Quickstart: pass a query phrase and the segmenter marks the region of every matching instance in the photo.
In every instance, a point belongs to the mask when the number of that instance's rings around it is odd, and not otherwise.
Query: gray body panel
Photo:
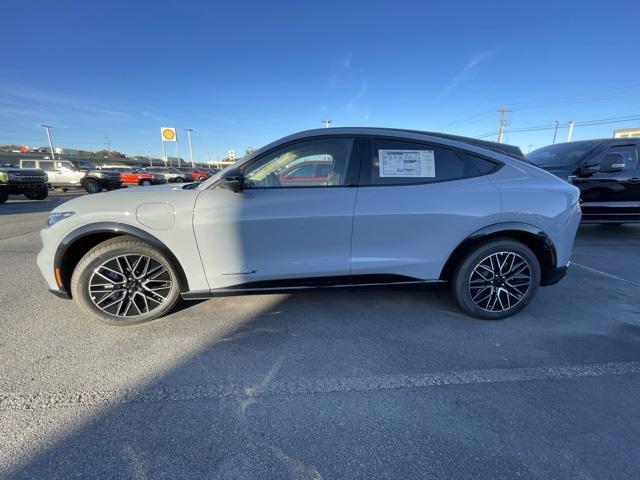
[[[43,248],[37,262],[52,288],[56,288],[52,265],[56,249],[63,238],[77,228],[90,223],[109,221],[123,223],[142,229],[155,237],[174,253],[186,275],[191,292],[230,287],[247,282],[312,277],[376,274],[397,274],[424,280],[437,280],[449,256],[467,237],[487,226],[514,223],[529,225],[545,233],[555,245],[558,266],[567,266],[580,217],[577,189],[556,177],[512,156],[456,140],[420,133],[386,129],[340,128],[303,132],[287,137],[262,148],[235,165],[241,167],[279,145],[293,140],[325,135],[381,136],[423,141],[461,149],[500,161],[503,165],[497,172],[477,177],[417,185],[345,187],[309,187],[250,189],[237,193],[216,187],[224,170],[191,190],[168,185],[105,193],[75,199],[56,208],[57,212],[73,211],[77,214],[42,232]]]

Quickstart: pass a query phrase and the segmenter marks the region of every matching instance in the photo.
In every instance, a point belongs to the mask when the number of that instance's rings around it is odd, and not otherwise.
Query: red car
[[[120,173],[123,185],[135,185],[146,186],[166,183],[164,176],[148,172],[140,168],[135,167],[118,165],[118,166],[105,165],[100,168],[104,170],[115,171]]]
[[[331,170],[332,162],[319,160],[317,161],[307,161],[294,164],[282,171],[278,174],[279,180],[282,185],[298,186],[311,185],[317,185],[326,184]]]
[[[200,170],[195,168],[185,167],[179,167],[178,170],[185,173],[191,174],[194,180],[197,181],[203,181],[209,178],[209,175],[208,175],[204,172]]]

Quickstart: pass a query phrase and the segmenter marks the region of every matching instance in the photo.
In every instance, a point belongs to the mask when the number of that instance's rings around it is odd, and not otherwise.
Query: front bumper
[[[47,189],[47,185],[43,183],[26,183],[24,184],[3,184],[0,188],[6,191],[10,194],[20,194],[31,191],[38,190]]]

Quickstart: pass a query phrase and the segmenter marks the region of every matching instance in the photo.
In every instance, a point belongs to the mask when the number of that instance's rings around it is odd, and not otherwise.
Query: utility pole
[[[151,156],[149,150],[148,153],[148,157],[149,163],[150,165],[148,166],[152,167],[153,165]]]
[[[329,128],[332,122],[332,120],[322,120],[322,122],[325,126],[325,128]]]
[[[572,141],[572,137],[575,124],[576,123],[572,120],[571,119],[568,123],[568,127],[569,127],[568,133],[567,142],[571,142]]]
[[[502,106],[497,110],[500,114],[499,121],[499,126],[497,142],[502,143],[504,128],[509,123],[506,117],[506,113],[512,112],[506,106]]]
[[[556,120],[555,122],[555,126],[553,139],[552,144],[555,144],[557,133],[559,123],[560,122]]]
[[[105,145],[108,153],[107,157],[110,158],[111,158],[111,143],[108,134],[105,134],[105,138],[104,136],[105,141]]]
[[[190,155],[191,167],[194,168],[195,168],[194,164],[192,148],[191,137],[191,132],[194,130],[190,128],[186,128],[185,130],[187,134],[188,138],[188,142]]]
[[[49,125],[44,124],[40,125],[45,128],[46,133],[48,140],[49,145],[51,154],[53,160],[55,160],[55,153],[53,147],[50,131],[53,127]]]

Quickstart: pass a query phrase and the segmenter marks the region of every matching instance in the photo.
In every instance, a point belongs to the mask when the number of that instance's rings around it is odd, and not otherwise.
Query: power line
[[[577,122],[573,122],[574,127],[581,126],[587,126],[600,125],[630,121],[635,120],[640,120],[640,115],[632,115],[634,116],[615,117],[611,117],[600,119],[588,120]],[[512,133],[525,132],[549,130],[554,130],[557,128],[568,128],[571,123],[563,124],[559,124],[556,128],[555,121],[554,124],[549,124],[503,130],[503,133]],[[476,138],[486,138],[495,135],[500,132],[489,132],[476,136]]]

